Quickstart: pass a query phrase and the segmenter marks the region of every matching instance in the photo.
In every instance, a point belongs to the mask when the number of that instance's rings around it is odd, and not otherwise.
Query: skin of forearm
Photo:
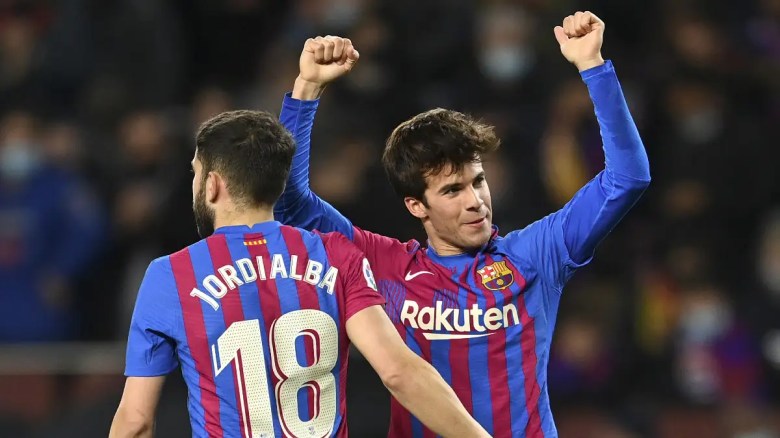
[[[452,390],[435,370],[428,364],[424,362],[408,366],[404,372],[384,383],[396,400],[411,412],[433,431],[445,437],[485,437],[489,436],[468,413]]]
[[[144,421],[131,421],[121,409],[116,414],[109,433],[109,438],[152,438],[153,436],[154,424]]]

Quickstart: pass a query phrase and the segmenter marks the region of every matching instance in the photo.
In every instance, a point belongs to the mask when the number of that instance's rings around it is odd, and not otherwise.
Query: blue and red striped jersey
[[[377,291],[369,263],[356,246],[340,234],[319,234],[281,225],[277,221],[252,225],[220,227],[213,235],[175,253],[155,260],[150,264],[139,291],[129,333],[125,375],[130,376],[156,376],[168,374],[179,366],[189,391],[188,404],[193,437],[347,437],[345,389],[349,346],[345,324],[352,315],[367,307],[385,303]]]
[[[550,413],[546,371],[550,345],[560,297],[560,288],[580,264],[570,261],[563,245],[544,247],[541,242],[550,238],[543,230],[555,230],[562,215],[552,215],[525,229],[500,237],[496,228],[489,244],[476,254],[441,256],[413,240],[405,243],[355,227],[353,238],[375,267],[378,286],[386,299],[386,311],[409,347],[436,368],[476,420],[496,437],[544,437],[557,435]],[[432,437],[436,436],[394,399],[391,403],[390,437]]]
[[[650,182],[649,165],[642,141],[632,119],[611,61],[580,73],[592,98],[603,139],[605,168],[579,190],[569,202],[559,210],[519,230],[500,236],[496,227],[485,246],[456,256],[441,256],[413,240],[405,243],[360,229],[309,189],[308,175],[310,136],[318,101],[300,101],[286,96],[280,118],[293,134],[298,144],[286,190],[275,207],[275,216],[283,222],[309,229],[340,232],[351,238],[374,266],[378,288],[386,298],[386,310],[409,347],[437,369],[475,419],[494,437],[556,438],[557,434],[547,390],[547,366],[560,298],[565,284],[578,268],[589,262],[598,244],[603,240],[638,200]],[[389,437],[396,438],[436,436],[393,399]]]

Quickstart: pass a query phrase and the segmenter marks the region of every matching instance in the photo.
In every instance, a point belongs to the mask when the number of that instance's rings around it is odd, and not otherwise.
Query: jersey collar
[[[439,264],[448,267],[460,267],[466,264],[473,262],[478,255],[486,251],[490,247],[494,240],[498,235],[498,229],[496,225],[492,225],[492,233],[490,238],[486,244],[475,250],[459,254],[449,255],[439,255],[430,244],[430,241],[427,242],[429,246],[424,250],[430,259]]]
[[[274,231],[280,228],[283,225],[277,221],[268,221],[266,222],[257,223],[251,226],[247,225],[233,225],[220,227],[214,231],[214,234],[235,234],[258,233],[266,234]]]

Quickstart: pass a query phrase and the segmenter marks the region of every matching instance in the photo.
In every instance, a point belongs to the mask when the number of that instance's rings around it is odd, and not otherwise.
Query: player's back
[[[180,322],[180,329],[170,331],[189,392],[188,404],[194,436],[255,437],[285,436],[310,437],[347,436],[345,390],[348,348],[345,321],[360,308],[382,303],[381,297],[351,286],[356,275],[373,284],[367,262],[361,263],[362,255],[343,236],[317,234],[271,222],[249,226],[220,227],[213,235],[159,261],[170,265],[178,303],[170,308]]]

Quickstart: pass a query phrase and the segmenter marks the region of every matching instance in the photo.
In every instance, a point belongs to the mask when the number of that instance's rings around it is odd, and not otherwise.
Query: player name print
[[[254,260],[247,258],[242,258],[234,261],[234,265],[225,265],[218,268],[215,274],[208,275],[200,282],[200,288],[193,288],[189,295],[198,298],[209,304],[215,311],[219,309],[219,299],[223,298],[227,293],[234,290],[239,286],[257,281],[273,280],[277,278],[287,278],[308,283],[319,288],[324,288],[329,294],[333,294],[338,274],[338,269],[331,265],[324,274],[324,264],[318,261],[309,259],[305,267],[299,266],[299,256],[293,255],[272,254],[268,259],[258,255]]]
[[[410,300],[405,300],[402,307],[400,317],[401,322],[414,328],[429,331],[422,334],[427,340],[441,340],[474,338],[492,335],[499,329],[520,324],[517,307],[513,304],[507,304],[500,308],[491,308],[484,310],[475,304],[465,309],[445,307],[441,301],[436,301],[435,307],[426,306],[421,308],[417,302]]]

